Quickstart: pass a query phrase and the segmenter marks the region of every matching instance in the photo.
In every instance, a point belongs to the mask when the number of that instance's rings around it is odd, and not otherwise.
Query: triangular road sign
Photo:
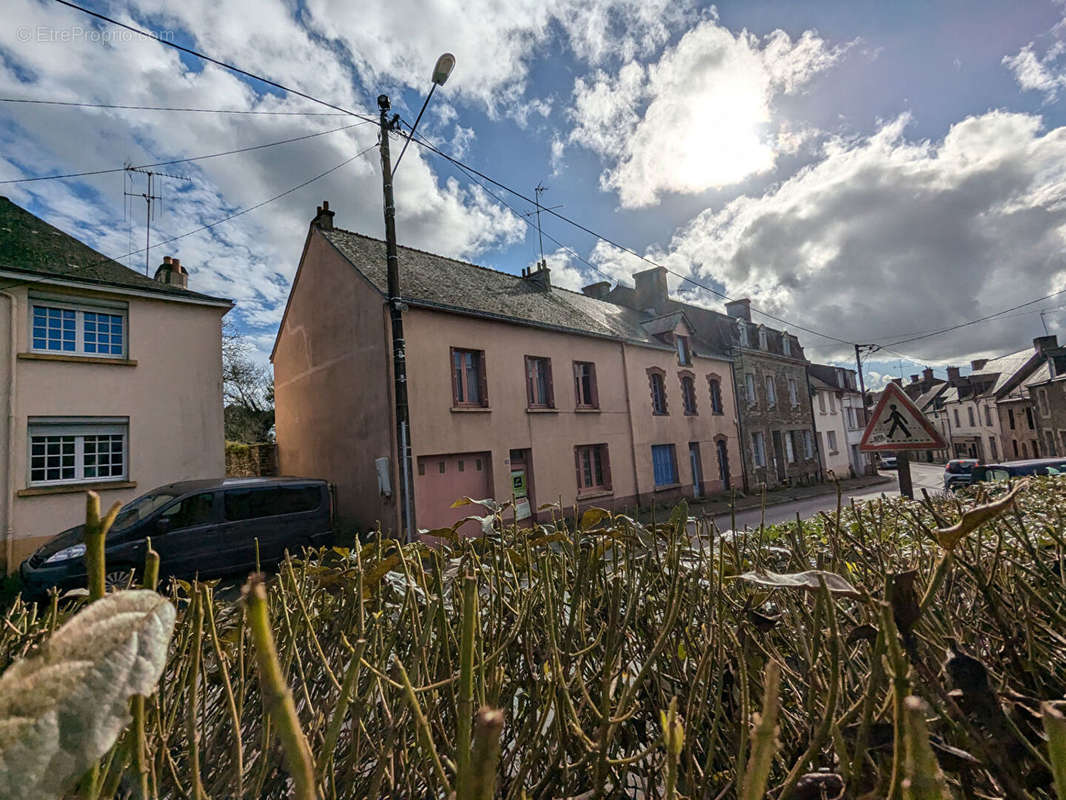
[[[912,401],[895,382],[887,384],[864,432],[860,445],[861,451],[881,451],[943,449],[947,446],[942,437]]]

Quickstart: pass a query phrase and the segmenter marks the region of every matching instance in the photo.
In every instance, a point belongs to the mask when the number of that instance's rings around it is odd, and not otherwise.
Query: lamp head
[[[444,85],[455,66],[455,57],[450,53],[444,53],[438,58],[433,71],[432,82],[437,85]]]

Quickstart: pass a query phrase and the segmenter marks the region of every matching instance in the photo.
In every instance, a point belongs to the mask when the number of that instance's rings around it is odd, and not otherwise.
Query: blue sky
[[[91,7],[332,102],[370,114],[383,91],[406,120],[414,120],[438,53],[454,52],[458,63],[449,83],[437,93],[420,130],[442,148],[527,195],[543,182],[545,202],[600,234],[733,297],[750,296],[755,307],[847,342],[893,343],[1026,302],[1066,287],[1066,131],[1061,96],[1066,90],[1066,6],[1053,0],[1012,3],[743,2],[712,6],[653,0],[565,0],[465,3],[462,13],[442,2],[343,3],[339,0],[190,2],[88,3]],[[0,34],[0,96],[104,103],[268,110],[323,110],[140,38],[124,36],[51,1],[7,0],[10,22]],[[2,103],[0,107],[0,181],[201,155],[340,127],[345,117],[249,116],[62,108]],[[236,298],[235,320],[266,357],[315,205],[329,198],[339,226],[382,235],[378,155],[372,150],[338,171],[240,218],[152,251],[152,265],[172,254],[191,268],[194,288]],[[412,147],[396,180],[400,242],[515,272],[538,258],[536,237],[523,220],[529,204],[510,196],[513,214],[448,164]],[[167,203],[153,222],[158,237],[175,236],[276,195],[374,145],[374,126],[365,125],[291,144],[174,167],[191,181],[166,181]],[[144,207],[124,208],[121,175],[0,185],[2,193],[114,257],[143,246]],[[1063,332],[1065,295],[953,333],[906,342],[872,357],[870,381],[1020,349],[1045,330]],[[555,282],[575,288],[606,275],[621,281],[649,265],[553,218],[544,231],[580,256],[544,242]],[[846,361],[847,344],[799,332],[811,358]],[[674,279],[671,287],[692,301],[720,308],[720,298]],[[143,269],[143,253],[125,260]]]

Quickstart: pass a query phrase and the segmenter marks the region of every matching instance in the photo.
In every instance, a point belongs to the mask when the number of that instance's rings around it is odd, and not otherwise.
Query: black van
[[[161,576],[206,578],[254,570],[257,542],[261,566],[276,564],[287,550],[296,554],[303,546],[319,546],[333,541],[333,503],[329,484],[322,480],[294,478],[232,478],[184,481],[160,487],[126,504],[115,519],[106,539],[107,582],[112,586],[126,586],[132,573],[137,573],[144,564],[147,537],[151,537],[152,546],[160,555]],[[87,585],[82,524],[57,535],[22,563],[20,573],[26,594],[38,597],[51,587],[66,589]]]
[[[1066,474],[1066,458],[1044,458],[1013,461],[1000,463],[974,466],[971,473],[972,482],[1003,480],[1011,478],[1032,475],[1055,475]]]

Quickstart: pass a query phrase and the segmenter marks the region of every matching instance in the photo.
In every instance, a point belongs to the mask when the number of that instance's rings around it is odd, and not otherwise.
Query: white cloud
[[[742,196],[719,210],[706,210],[678,231],[666,254],[673,268],[722,282],[731,297],[751,297],[755,306],[846,340],[890,343],[899,334],[933,330],[988,314],[1066,287],[1066,127],[1044,132],[1038,116],[993,111],[956,123],[941,142],[907,140],[904,133],[908,117],[892,120],[866,139],[830,141],[821,159],[759,197]],[[1042,330],[1035,315],[1006,317],[966,328],[959,333],[898,346],[906,354],[931,363],[966,359],[975,354],[1019,347]],[[803,333],[804,344],[822,357],[847,357],[847,348]]]
[[[1059,90],[1066,86],[1066,40],[1066,18],[1063,18],[1041,38],[1049,40],[1049,43],[1040,45],[1031,41],[1015,54],[1002,57],[1002,62],[1013,74],[1022,90],[1043,92],[1048,103],[1056,98]],[[1062,0],[1055,0],[1058,4],[1063,5]]]
[[[774,99],[797,91],[838,60],[846,48],[829,46],[816,34],[808,30],[795,39],[779,29],[762,38],[744,31],[734,34],[711,17],[690,30],[655,63],[646,66],[633,59],[612,75],[602,70],[575,81],[574,129],[572,140],[602,155],[609,166],[600,181],[605,189],[616,190],[624,207],[653,205],[664,191],[691,194],[738,183],[751,175],[766,172],[774,166],[777,153],[770,128]]]

